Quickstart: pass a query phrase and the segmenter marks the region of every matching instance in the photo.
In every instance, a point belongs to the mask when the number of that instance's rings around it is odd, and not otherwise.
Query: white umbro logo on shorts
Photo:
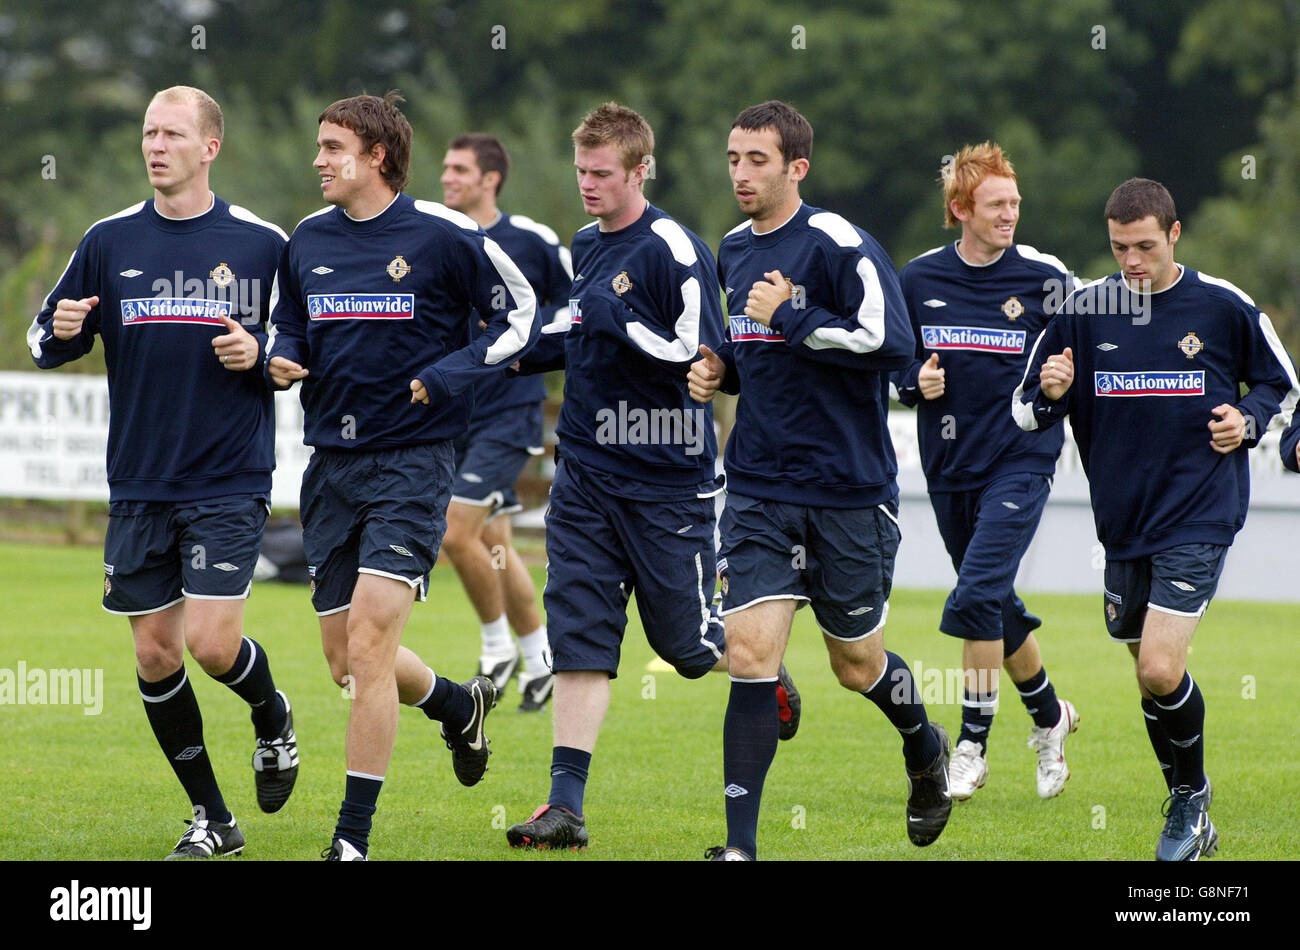
[[[683,535],[689,531],[693,526],[693,524],[689,524],[681,528],[676,531],[676,534]]]
[[[333,272],[333,269],[323,265],[313,269],[312,273],[323,276]]]
[[[847,612],[849,616],[857,616],[862,615],[873,610],[873,607],[869,606],[864,606]]]
[[[122,276],[128,278],[133,278],[141,275],[143,272],[137,269],[132,268],[119,273]]]
[[[1019,510],[1019,506],[1013,502],[1009,501],[1003,501],[1001,504],[1005,507],[1011,510]]]
[[[1170,584],[1186,592],[1195,592],[1196,588],[1188,583],[1181,581],[1174,581]]]
[[[936,308],[943,307],[947,305],[945,301],[936,298],[932,298],[923,302],[924,305],[931,308]]]
[[[237,566],[228,562],[222,562],[213,565],[214,568],[225,572],[232,572],[240,570]]]
[[[483,481],[482,477],[475,473],[463,472],[460,477],[466,481],[475,484],[481,483]]]
[[[737,798],[748,794],[748,790],[733,783],[726,786],[723,793],[728,797],[733,798]]]
[[[399,545],[390,545],[390,549],[400,555],[408,557],[413,557],[410,551]]]

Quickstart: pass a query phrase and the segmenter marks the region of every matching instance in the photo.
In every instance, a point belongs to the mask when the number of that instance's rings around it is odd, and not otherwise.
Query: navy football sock
[[[1050,728],[1056,725],[1061,714],[1061,707],[1053,686],[1048,678],[1044,668],[1040,666],[1038,672],[1028,679],[1022,682],[1015,683],[1019,696],[1037,728]]]
[[[727,847],[739,849],[752,858],[757,858],[756,840],[758,817],[764,780],[777,751],[778,731],[776,680],[740,681],[733,678],[724,720],[723,744],[725,809],[727,825]]]
[[[1161,696],[1153,695],[1158,715],[1170,742],[1173,761],[1172,786],[1189,786],[1194,792],[1204,787],[1203,738],[1205,707],[1202,693],[1186,671],[1181,682],[1171,693]]]
[[[468,690],[459,684],[438,675],[429,669],[434,680],[427,696],[413,705],[422,710],[429,719],[440,721],[446,726],[448,734],[453,734],[462,730],[468,725],[474,713],[474,701]]]
[[[572,747],[556,746],[553,750],[551,773],[552,782],[547,804],[565,808],[577,815],[582,816],[585,790],[592,754]]]
[[[372,826],[372,818],[377,809],[377,799],[383,785],[383,777],[350,771],[346,772],[345,797],[341,805],[334,837],[348,841],[364,855],[368,853],[368,836]]]
[[[987,748],[987,739],[993,723],[998,694],[996,690],[989,693],[973,693],[968,689],[964,689],[962,709],[962,724],[957,742],[968,740],[977,743],[985,752]]]
[[[201,713],[183,664],[176,672],[153,684],[137,678],[147,717],[159,744],[191,802],[197,817],[228,824],[232,819],[219,789],[204,742]]]
[[[942,749],[933,729],[929,727],[926,711],[908,666],[899,655],[886,651],[887,663],[876,683],[861,694],[877,705],[902,736],[904,757],[907,769],[912,772],[921,772],[932,764]]]
[[[1173,750],[1164,727],[1159,718],[1156,704],[1153,699],[1142,698],[1141,705],[1145,724],[1150,742],[1161,770],[1163,780],[1170,790],[1173,786]]]
[[[211,677],[229,688],[250,705],[255,732],[258,738],[269,741],[277,737],[285,726],[286,710],[276,691],[266,655],[259,644],[247,637],[243,637],[238,655],[230,670],[223,674]]]

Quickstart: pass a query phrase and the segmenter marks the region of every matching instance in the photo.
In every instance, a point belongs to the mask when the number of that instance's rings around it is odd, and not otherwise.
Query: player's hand
[[[1234,406],[1227,404],[1221,404],[1210,411],[1219,418],[1209,421],[1208,426],[1212,434],[1211,447],[1220,454],[1228,454],[1240,446],[1243,442],[1245,431],[1245,419],[1241,412]]]
[[[939,367],[939,357],[937,353],[932,353],[930,357],[920,368],[918,372],[918,387],[923,397],[927,400],[935,400],[945,393],[945,370]]]
[[[409,385],[411,392],[411,404],[422,403],[426,405],[430,404],[430,397],[426,387],[418,378],[411,380]]]
[[[687,379],[691,398],[698,403],[707,403],[711,401],[720,387],[726,375],[726,364],[706,345],[702,344],[698,347],[701,358],[692,364]]]
[[[92,296],[81,300],[61,299],[58,303],[52,321],[52,332],[54,337],[63,340],[69,340],[79,335],[86,316],[99,302],[99,296]]]
[[[268,361],[268,373],[273,382],[280,388],[286,388],[295,381],[304,378],[309,375],[309,371],[299,364],[284,357],[274,356]]]
[[[779,270],[764,273],[765,280],[755,282],[751,287],[744,312],[746,316],[765,326],[770,327],[773,314],[780,304],[792,296],[789,286]]]
[[[1040,386],[1045,397],[1055,402],[1062,398],[1068,390],[1074,379],[1074,369],[1071,347],[1066,347],[1062,353],[1050,356],[1040,369]]]
[[[260,349],[257,339],[238,322],[227,316],[221,318],[228,332],[212,339],[212,346],[221,364],[229,371],[243,371],[253,368],[256,364]]]

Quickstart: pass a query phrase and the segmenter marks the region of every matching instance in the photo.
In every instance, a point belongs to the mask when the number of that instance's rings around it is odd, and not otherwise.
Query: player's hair
[[[971,212],[974,208],[974,192],[985,179],[991,176],[1006,177],[1015,181],[1017,176],[1012,164],[1004,155],[1000,145],[986,141],[977,145],[966,145],[949,161],[945,161],[941,168],[941,181],[943,186],[945,221],[944,228],[958,227],[961,223],[953,213],[952,206],[954,200],[963,211]]]
[[[385,156],[379,172],[386,183],[396,191],[400,191],[407,185],[412,132],[409,122],[396,106],[405,99],[397,90],[390,90],[382,98],[364,94],[334,102],[319,115],[318,123],[329,122],[351,130],[360,138],[363,153],[368,153],[376,143],[384,147]]]
[[[813,128],[806,118],[789,104],[779,100],[770,100],[761,104],[745,108],[733,122],[732,129],[738,128],[744,131],[759,131],[770,128],[776,131],[784,166],[797,159],[810,159],[813,143]]]
[[[473,132],[463,134],[455,138],[449,145],[449,150],[473,150],[481,174],[494,171],[499,173],[500,178],[497,184],[495,194],[499,195],[503,189],[509,170],[509,157],[503,145],[496,137],[486,133]]]
[[[652,157],[654,148],[654,135],[650,126],[642,116],[633,110],[610,101],[589,112],[572,134],[573,143],[579,148],[592,149],[611,144],[617,148],[623,167],[629,171]]]
[[[1177,219],[1175,204],[1170,193],[1161,183],[1146,178],[1131,178],[1120,185],[1113,191],[1106,204],[1104,213],[1106,220],[1114,220],[1121,224],[1129,224],[1151,216],[1156,218],[1159,228],[1168,235]]]
[[[220,106],[211,96],[202,90],[191,86],[177,85],[156,92],[149,105],[160,101],[187,104],[194,106],[200,131],[204,136],[222,141],[224,136],[224,119]]]

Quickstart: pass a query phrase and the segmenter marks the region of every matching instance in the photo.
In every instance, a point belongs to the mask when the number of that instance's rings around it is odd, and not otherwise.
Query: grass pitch
[[[804,698],[799,736],[781,745],[765,788],[758,843],[763,860],[846,859],[905,860],[1096,859],[1151,860],[1165,791],[1143,728],[1130,657],[1104,635],[1099,597],[1030,595],[1029,607],[1046,621],[1038,635],[1050,678],[1082,715],[1080,730],[1066,745],[1072,776],[1062,797],[1043,803],[1034,792],[1034,754],[1025,745],[1030,722],[1005,676],[1001,708],[990,738],[988,784],[969,802],[959,803],[941,840],[923,851],[907,843],[904,816],[905,783],[898,736],[872,704],[836,685],[809,610],[799,611],[786,660]],[[719,674],[692,683],[656,667],[633,610],[611,709],[593,760],[585,807],[593,844],[587,855],[513,852],[505,843],[504,827],[527,818],[549,791],[550,714],[519,714],[514,683],[486,723],[494,752],[486,778],[471,790],[457,784],[436,724],[405,708],[370,844],[375,859],[584,860],[588,858],[696,860],[708,846],[725,842],[720,734],[729,683]],[[137,695],[128,623],[100,610],[101,552],[97,548],[0,544],[0,670],[102,669],[103,711],[94,716],[73,705],[0,705],[0,851],[6,859],[159,859],[171,849],[190,810],[154,741]],[[1212,815],[1220,830],[1220,858],[1293,860],[1300,855],[1300,816],[1289,797],[1279,757],[1300,745],[1300,728],[1289,704],[1295,685],[1295,606],[1215,602],[1197,634],[1189,665],[1207,699],[1207,770],[1216,784]],[[277,682],[292,699],[303,764],[296,790],[283,812],[265,816],[256,807],[250,764],[254,739],[245,706],[189,661],[217,777],[249,841],[243,860],[314,859],[328,843],[342,794],[347,701],[329,678],[306,588],[260,583],[248,605],[246,631],[267,648]],[[961,645],[936,631],[943,592],[894,591],[885,643],[915,668],[931,715],[957,734],[961,699],[947,688]],[[429,602],[415,608],[403,641],[440,672],[459,680],[473,674],[478,650],[477,623],[452,569],[443,564],[433,573]]]

